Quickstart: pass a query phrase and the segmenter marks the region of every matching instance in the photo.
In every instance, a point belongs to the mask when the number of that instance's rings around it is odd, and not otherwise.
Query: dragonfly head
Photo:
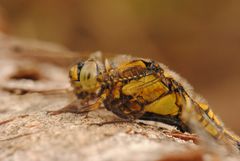
[[[88,93],[93,93],[99,90],[100,86],[99,82],[97,80],[97,76],[100,74],[101,70],[101,63],[98,61],[93,59],[89,59],[89,60],[83,62],[79,62],[79,63],[71,67],[69,72],[69,76],[73,87],[78,90],[84,91]]]

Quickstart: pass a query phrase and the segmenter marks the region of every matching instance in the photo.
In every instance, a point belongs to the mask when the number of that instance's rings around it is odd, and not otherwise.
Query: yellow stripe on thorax
[[[151,81],[155,81],[157,79],[155,76],[151,75],[148,76],[146,76],[138,80],[133,80],[124,86],[123,86],[122,90],[123,94],[132,96],[136,98],[138,97],[142,97],[145,101],[150,102],[154,101],[156,99],[164,93],[168,92],[168,88],[159,81],[153,82]]]
[[[164,115],[177,115],[179,110],[179,107],[175,104],[176,102],[176,97],[175,93],[172,93],[167,95],[163,97],[162,97],[150,104],[145,106],[144,109],[145,111],[150,112],[157,114]]]

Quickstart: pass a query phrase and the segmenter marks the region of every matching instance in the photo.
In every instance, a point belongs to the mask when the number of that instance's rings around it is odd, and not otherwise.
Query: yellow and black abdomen
[[[240,150],[240,138],[236,135],[225,128],[223,124],[220,120],[213,112],[207,104],[199,103],[197,107],[195,108],[199,108],[197,115],[198,118],[197,118],[200,124],[203,128],[205,131],[218,140],[220,140],[226,143],[230,143],[237,146]]]

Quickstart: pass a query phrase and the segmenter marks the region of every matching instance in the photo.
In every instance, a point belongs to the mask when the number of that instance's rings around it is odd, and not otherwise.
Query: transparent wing
[[[111,63],[112,67],[117,67],[121,65],[122,64],[129,62],[135,58],[129,55],[118,55],[108,61]]]

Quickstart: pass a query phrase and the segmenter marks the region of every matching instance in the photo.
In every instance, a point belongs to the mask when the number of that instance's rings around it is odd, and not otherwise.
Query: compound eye
[[[81,82],[95,80],[98,72],[97,71],[97,65],[96,63],[92,61],[87,61],[89,62],[85,63],[81,70],[80,75],[80,80]]]
[[[80,75],[82,68],[84,65],[84,63],[82,62],[79,63],[71,67],[69,72],[69,76],[72,81],[80,81]]]
[[[83,90],[90,90],[95,88],[97,83],[97,76],[98,74],[97,65],[95,61],[87,61],[82,68],[80,74],[80,80],[82,87]]]

